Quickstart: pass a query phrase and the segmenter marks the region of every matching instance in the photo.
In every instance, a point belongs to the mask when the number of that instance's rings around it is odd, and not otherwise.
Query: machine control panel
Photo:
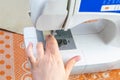
[[[120,13],[120,0],[81,0],[79,10],[79,12],[109,12]]]
[[[57,30],[55,31],[56,35],[55,33],[55,38],[57,39],[58,45],[60,50],[67,50],[76,49],[75,43],[73,38],[72,35],[71,31],[69,30],[66,31],[62,30]]]

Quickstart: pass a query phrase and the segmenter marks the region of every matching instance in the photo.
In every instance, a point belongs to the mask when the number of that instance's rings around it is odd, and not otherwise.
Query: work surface
[[[23,36],[18,34],[8,32],[0,30],[0,80],[32,80],[30,70],[28,66],[27,60],[27,56],[26,58],[24,47],[25,49],[23,38]],[[109,71],[96,73],[87,74],[75,75],[70,76],[70,80],[120,80],[120,70],[111,70],[113,71]]]

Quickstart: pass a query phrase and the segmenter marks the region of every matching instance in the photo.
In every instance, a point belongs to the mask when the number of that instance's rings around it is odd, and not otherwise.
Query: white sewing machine
[[[52,32],[55,36],[58,42],[61,54],[63,58],[64,63],[65,62],[70,58],[76,55],[80,55],[81,59],[74,67],[71,73],[72,74],[86,73],[93,72],[104,71],[114,69],[120,69],[120,1],[118,0],[30,0],[31,13],[31,17],[32,21],[35,26],[36,27],[26,27],[24,30],[24,36],[26,47],[31,40],[34,44],[34,52],[37,41],[44,41],[43,33],[40,31],[44,31],[53,30]]]

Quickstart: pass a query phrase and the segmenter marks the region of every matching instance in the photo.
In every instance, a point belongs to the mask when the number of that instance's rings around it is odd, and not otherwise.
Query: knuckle
[[[37,45],[37,48],[42,47],[42,43],[40,41]]]

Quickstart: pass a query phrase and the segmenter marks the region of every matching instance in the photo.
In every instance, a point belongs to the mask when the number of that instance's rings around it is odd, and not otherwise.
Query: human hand
[[[45,51],[43,45],[41,42],[38,43],[36,49],[37,47],[37,57],[36,59],[33,55],[33,49],[32,51],[33,47],[31,42],[26,49],[27,55],[31,64],[31,70],[33,78],[33,80],[67,80],[69,76],[72,69],[72,68],[77,61],[79,61],[80,57],[78,56],[76,56],[67,61],[65,65],[64,64],[62,60],[62,57],[61,57],[57,42],[55,38],[53,37],[55,36],[50,35],[46,37],[46,44]]]

